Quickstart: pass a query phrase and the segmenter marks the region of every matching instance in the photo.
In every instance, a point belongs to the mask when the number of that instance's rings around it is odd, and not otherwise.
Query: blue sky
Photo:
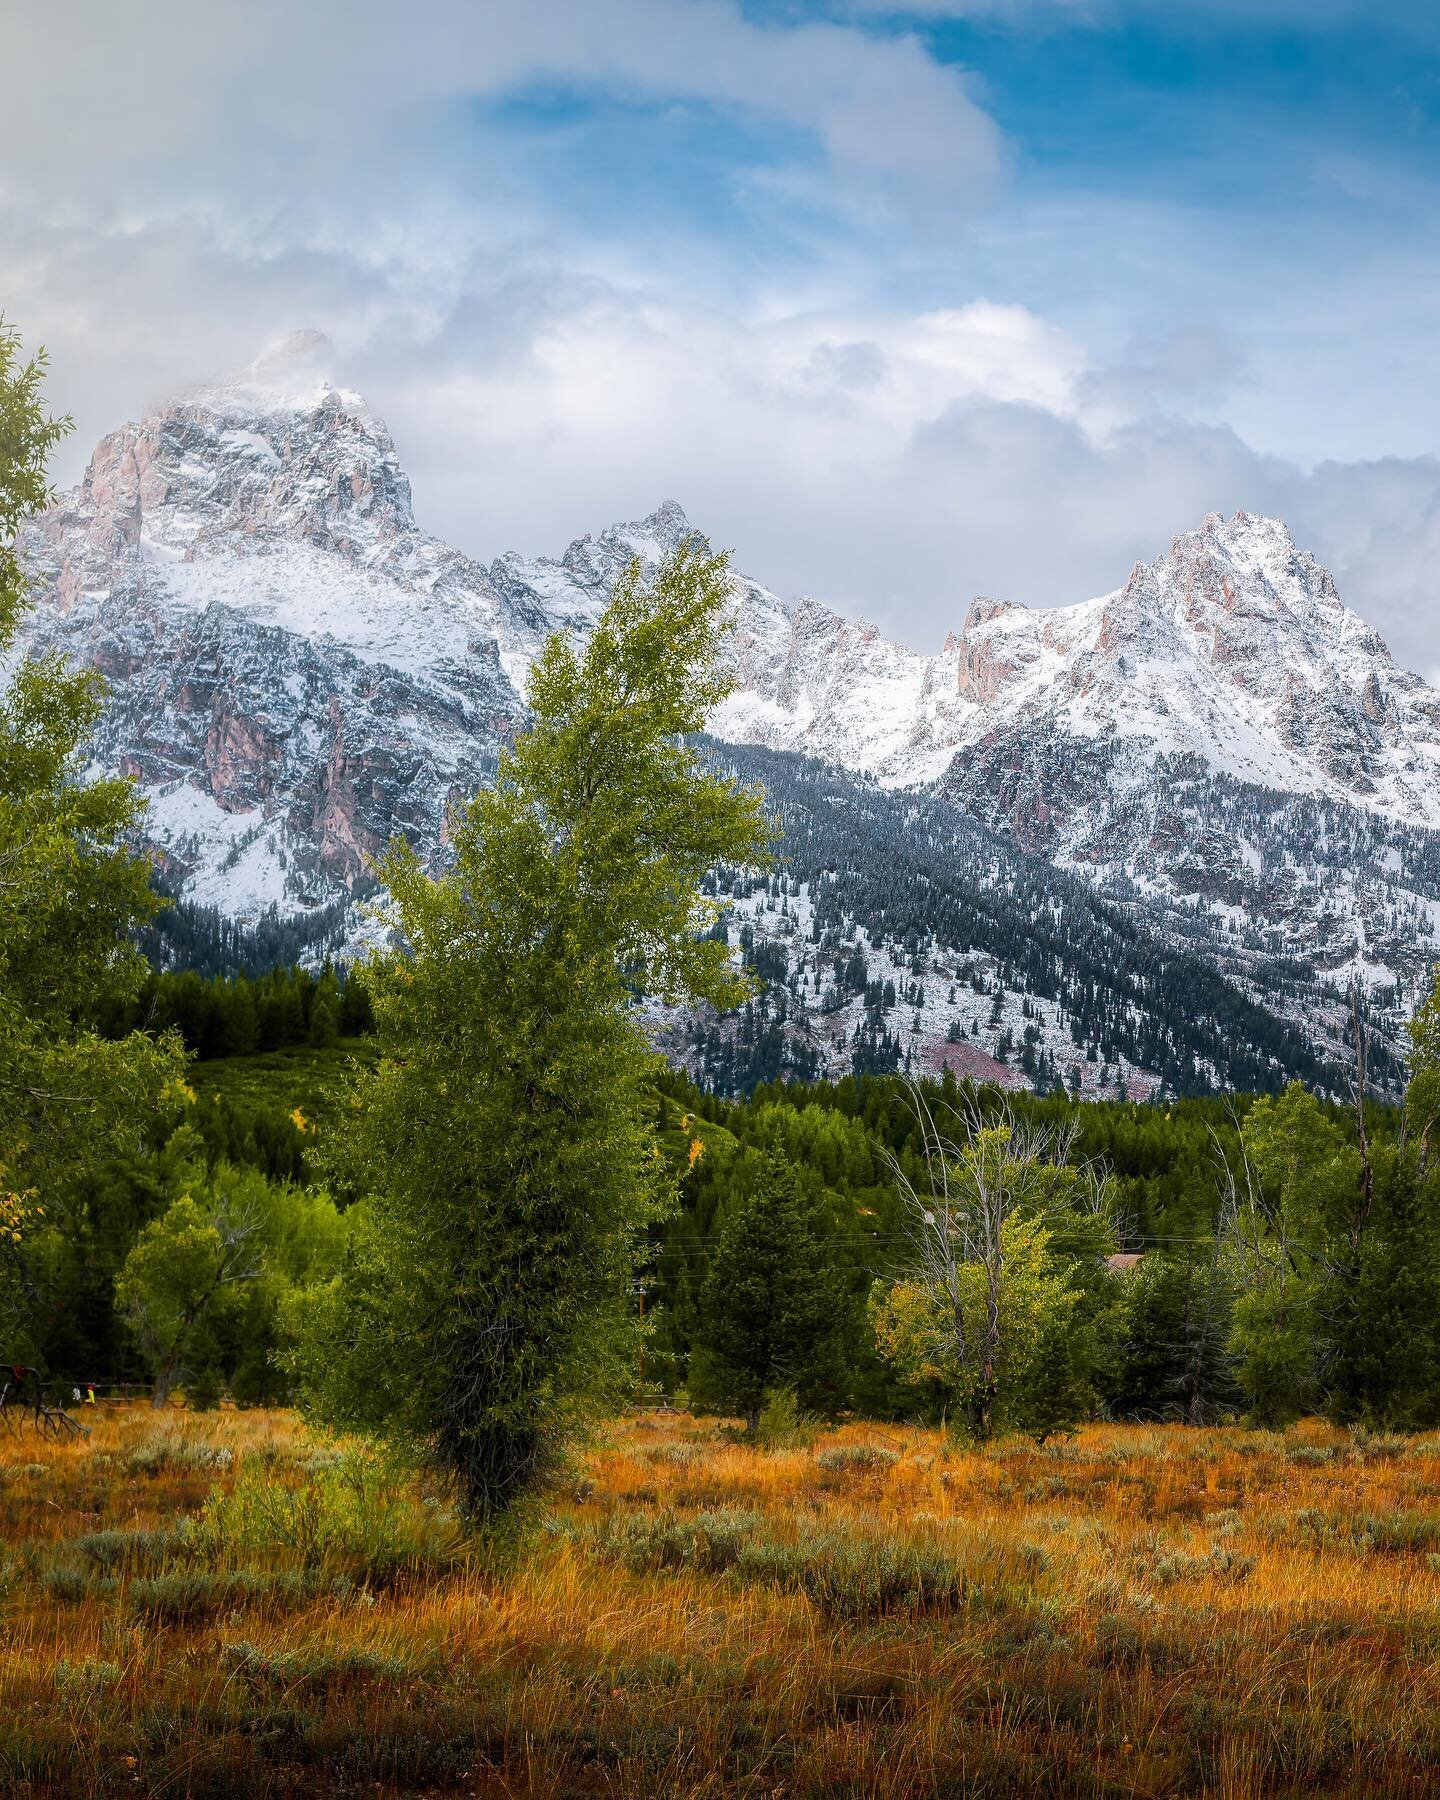
[[[1434,444],[1432,395],[1419,384],[1437,374],[1430,322],[1437,297],[1432,246],[1422,241],[1440,210],[1440,34],[1417,7],[1213,6],[1026,7],[957,18],[923,10],[775,4],[747,6],[747,17],[772,29],[841,21],[882,41],[917,37],[938,66],[955,71],[1003,136],[1003,170],[979,195],[963,167],[949,183],[942,162],[920,197],[870,192],[849,206],[826,177],[823,149],[802,128],[695,100],[633,95],[603,81],[539,82],[474,105],[475,143],[503,136],[537,195],[578,234],[647,239],[665,260],[707,259],[711,279],[736,285],[835,270],[857,296],[921,310],[984,298],[1020,303],[1078,333],[1099,351],[1123,358],[1129,342],[1198,327],[1213,335],[1213,389],[1195,399],[1200,367],[1182,370],[1192,400],[1214,418],[1241,368],[1260,392],[1228,400],[1261,446],[1306,457],[1416,453]],[[1313,391],[1313,363],[1341,355],[1322,405]]]
[[[1440,489],[1435,398],[1440,389],[1440,15],[1420,5],[1278,0],[765,0],[417,0],[401,14],[378,0],[347,5],[256,0],[229,12],[176,1],[20,3],[15,45],[29,79],[0,120],[0,307],[55,353],[56,388],[81,427],[61,474],[76,474],[93,437],[167,386],[243,363],[269,334],[313,325],[335,341],[337,377],[361,386],[394,427],[426,522],[475,552],[549,549],[672,494],[751,570],[783,591],[813,590],[920,643],[938,639],[980,589],[1046,605],[1104,589],[1209,509],[1280,511],[1411,665],[1440,673]]]

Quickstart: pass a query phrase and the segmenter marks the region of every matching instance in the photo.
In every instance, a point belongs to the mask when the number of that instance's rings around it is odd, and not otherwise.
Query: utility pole
[[[642,1275],[632,1279],[631,1289],[638,1297],[638,1313],[640,1325],[640,1333],[638,1351],[638,1406],[643,1408],[645,1401],[645,1337],[644,1333],[645,1299],[648,1288],[652,1284],[650,1278]]]

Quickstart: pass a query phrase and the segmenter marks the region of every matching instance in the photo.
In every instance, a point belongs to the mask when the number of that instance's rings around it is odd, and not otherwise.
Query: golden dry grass
[[[189,1415],[115,1406],[82,1443],[0,1439],[6,1569],[0,1661],[0,1790],[7,1794],[964,1795],[1426,1795],[1440,1791],[1440,1440],[1370,1441],[1309,1425],[1287,1435],[1096,1426],[1068,1444],[958,1453],[931,1431],[854,1424],[771,1454],[728,1441],[712,1422],[653,1414],[613,1425],[552,1502],[547,1523],[511,1569],[500,1572],[455,1548],[442,1508],[417,1493],[404,1503],[413,1539],[380,1559],[280,1543],[229,1547],[173,1535],[176,1524],[240,1478],[303,1496],[331,1460],[286,1413]]]

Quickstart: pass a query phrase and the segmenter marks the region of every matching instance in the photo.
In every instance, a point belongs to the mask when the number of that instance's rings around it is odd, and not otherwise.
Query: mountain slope
[[[769,989],[735,1021],[686,1020],[665,1039],[673,1055],[725,1090],[793,1071],[808,1075],[897,1068],[938,1071],[942,1064],[985,1079],[1116,1093],[1189,1092],[1215,1087],[1271,1090],[1290,1078],[1336,1087],[1345,1058],[1342,1046],[1316,1046],[1306,1012],[1280,981],[1237,984],[1199,947],[1175,941],[1145,914],[1107,901],[1070,874],[986,829],[941,795],[895,792],[792,753],[718,744],[713,754],[740,779],[763,786],[784,827],[778,870],[768,878],[733,869],[716,872],[728,936]]]
[[[972,601],[960,631],[935,656],[920,656],[807,600],[793,610],[764,604],[764,589],[746,595],[737,620],[739,690],[715,724],[726,736],[821,754],[901,786],[945,777],[1006,807],[1011,828],[1040,843],[1053,840],[1058,823],[1045,798],[1047,766],[1032,749],[1061,743],[1082,747],[1096,782],[1109,788],[1163,754],[1197,755],[1216,773],[1256,784],[1358,804],[1406,823],[1440,829],[1440,695],[1394,663],[1378,634],[1342,605],[1327,573],[1308,554],[1296,550],[1283,523],[1240,513],[1228,522],[1213,514],[1150,565],[1138,565],[1123,590],[1074,606],[1039,612],[994,599]]]

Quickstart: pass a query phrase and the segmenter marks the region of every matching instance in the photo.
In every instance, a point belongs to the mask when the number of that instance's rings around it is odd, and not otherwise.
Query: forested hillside
[[[1291,1079],[1343,1092],[1343,1043],[1329,1060],[1316,1052],[1304,1004],[1316,997],[1313,976],[1278,959],[1231,978],[1136,906],[1104,900],[1088,885],[984,828],[943,797],[892,792],[791,753],[716,746],[713,754],[737,779],[762,785],[781,830],[776,869],[768,875],[721,869],[708,886],[727,904],[722,926],[767,991],[732,1020],[709,1019],[662,1034],[664,1046],[704,1084],[734,1095],[782,1075],[939,1071],[946,1061],[958,1073],[1046,1090],[1145,1096],[1275,1090]],[[1378,1089],[1392,1088],[1400,1071],[1381,1041],[1372,1056],[1370,1075]]]

